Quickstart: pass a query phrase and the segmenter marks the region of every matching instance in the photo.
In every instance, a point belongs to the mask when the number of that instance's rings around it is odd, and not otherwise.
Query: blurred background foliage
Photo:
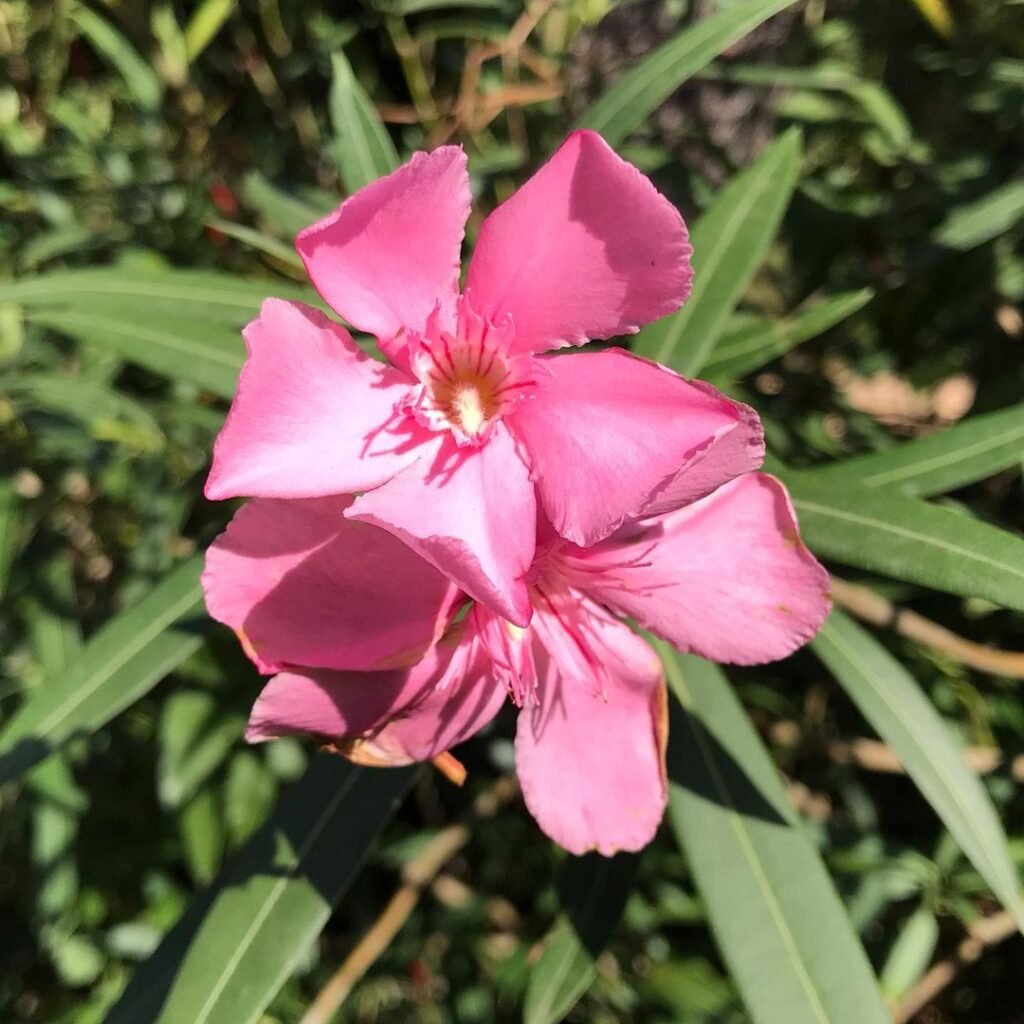
[[[705,806],[685,788],[673,797],[683,848],[668,825],[642,857],[572,863],[543,838],[501,781],[512,766],[509,720],[460,751],[471,775],[461,791],[433,772],[388,777],[379,795],[345,812],[384,826],[365,866],[328,921],[333,896],[310,873],[317,903],[264,1004],[234,1017],[211,997],[198,1012],[115,1004],[137,966],[167,963],[162,938],[225,865],[251,856],[282,789],[303,774],[312,753],[291,740],[250,748],[240,738],[259,680],[231,637],[203,620],[194,559],[230,514],[202,501],[201,482],[242,354],[237,332],[266,294],[312,299],[290,242],[296,231],[411,151],[453,140],[467,147],[476,204],[469,245],[482,218],[657,48],[750,0],[293,0],[0,0],[0,744],[0,1019],[13,1022],[299,1021],[370,928],[405,875],[450,841],[394,941],[383,940],[335,1019],[356,1022],[622,1021],[775,1023],[769,1001],[759,1010],[714,885],[700,875]],[[896,496],[886,514],[898,530],[924,496],[969,528],[1002,527],[977,541],[992,566],[1019,566],[1024,381],[1024,5],[1018,0],[806,0],[710,51],[677,83],[670,67],[649,75],[642,97],[599,125],[694,222],[717,201],[696,235],[710,252],[741,197],[766,189],[725,256],[724,295],[694,308],[701,327],[641,334],[636,347],[715,381],[762,412],[776,468],[808,487],[801,512],[812,546],[872,592],[849,591],[847,606],[879,627],[868,636],[842,620],[819,646],[774,666],[728,673],[757,733],[729,735],[769,749],[802,822],[792,835],[820,852],[896,1017],[934,1024],[1021,1024],[1021,941],[990,892],[1024,856],[1024,709],[1019,658],[993,666],[895,611],[903,607],[998,651],[1024,648],[1020,595],[901,563],[901,544],[878,556],[856,520],[825,528],[814,516],[826,499],[859,510],[871,483]],[[922,693],[963,745],[1009,836],[990,832],[956,778],[945,795],[928,789],[931,720],[915,716]],[[843,653],[860,645],[881,699],[905,700],[893,721],[855,692]],[[694,684],[690,716],[727,684],[684,662]],[[345,817],[328,825],[339,864],[354,827]],[[832,944],[831,924],[811,907],[801,924]],[[948,984],[926,988],[934,963],[950,966]],[[836,1020],[823,1010],[787,1022]],[[696,742],[677,720],[675,742]]]

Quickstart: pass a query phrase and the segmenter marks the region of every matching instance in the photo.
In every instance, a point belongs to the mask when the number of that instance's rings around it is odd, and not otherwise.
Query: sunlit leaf
[[[869,302],[873,294],[870,288],[831,296],[799,309],[785,319],[773,320],[762,318],[724,330],[701,371],[705,376],[738,378],[779,357],[798,345],[821,335],[856,312]]]
[[[648,116],[683,83],[739,39],[773,15],[791,4],[794,0],[741,0],[683,29],[632,68],[595,102],[576,124],[576,128],[589,128],[601,133],[611,145],[616,146],[645,122]]]
[[[697,658],[678,655],[666,645],[658,644],[675,701],[671,713],[669,764],[671,822],[705,902],[715,938],[755,1024],[886,1024],[890,1021],[870,966],[818,854],[798,825],[775,767],[720,668]]]
[[[872,635],[837,609],[811,645],[886,744],[899,756],[906,770],[958,844],[1004,904],[1024,926],[1024,908],[1019,897],[1020,884],[998,816],[978,778],[965,766],[960,748],[930,702],[907,671]]]
[[[136,700],[199,647],[203,634],[187,621],[203,611],[199,577],[202,560],[197,556],[179,566],[158,583],[137,605],[115,617],[91,637],[71,667],[41,681],[0,732],[0,781],[14,778],[58,748],[73,735],[95,731]]]
[[[800,134],[792,129],[764,151],[755,163],[726,184],[692,230],[694,281],[691,295],[680,310],[640,330],[632,346],[635,352],[668,365],[688,376],[695,376],[706,362],[736,305],[762,263],[774,239],[797,180],[801,149]]]
[[[944,431],[896,445],[883,451],[840,460],[808,472],[808,479],[841,487],[844,481],[855,481],[870,487],[893,487],[906,494],[924,497],[945,493],[989,477],[1005,469],[1024,465],[1024,403],[996,411],[971,417]]]
[[[332,149],[345,188],[351,193],[394,170],[400,163],[394,146],[369,97],[356,78],[346,57],[341,51],[332,55],[333,74],[329,104],[334,137]]]
[[[782,473],[798,513],[803,538],[814,551],[824,558],[959,595],[983,598],[1009,608],[1024,610],[1024,538],[960,513],[883,488],[870,488],[851,481],[838,488],[834,482],[816,480],[811,474],[786,472]]]
[[[379,829],[390,817],[413,778],[413,769],[366,769],[330,755],[318,755],[304,777],[284,791],[274,816],[227,866],[209,890],[193,904],[154,954],[135,974],[106,1024],[254,1024],[326,923],[333,908],[352,881]]]

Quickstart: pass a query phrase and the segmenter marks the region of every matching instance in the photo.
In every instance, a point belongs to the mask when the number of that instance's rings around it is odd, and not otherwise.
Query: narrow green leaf
[[[209,226],[225,235],[238,241],[297,270],[301,270],[303,265],[297,253],[292,247],[257,229],[231,221],[215,218],[208,222]]]
[[[143,314],[141,310],[130,318],[124,310],[118,314],[106,314],[93,310],[47,310],[29,311],[25,319],[41,324],[84,343],[111,350],[144,367],[164,376],[190,383],[225,398],[233,397],[244,356],[242,340],[235,331],[180,317],[172,319]]]
[[[111,64],[120,75],[136,100],[143,109],[151,111],[158,108],[162,100],[163,86],[153,69],[135,50],[126,38],[110,23],[89,7],[77,5],[70,9],[69,16],[94,49]]]
[[[296,196],[272,183],[258,171],[249,171],[244,177],[241,189],[244,202],[253,208],[274,227],[292,239],[303,229],[331,212],[333,205],[321,205]]]
[[[324,926],[334,906],[353,879],[378,831],[391,815],[413,778],[413,769],[365,769],[329,755],[318,755],[305,776],[284,792],[274,816],[238,854],[206,894],[192,906],[149,961],[140,967],[107,1019],[107,1024],[254,1024]]]
[[[213,40],[231,15],[237,5],[237,0],[205,0],[195,9],[184,30],[185,44],[188,62],[193,63]]]
[[[953,210],[933,236],[936,242],[948,248],[965,251],[989,241],[1014,227],[1024,216],[1024,178],[1018,178],[996,189],[980,199]]]
[[[890,999],[899,999],[917,982],[929,965],[939,939],[939,926],[934,912],[926,906],[920,906],[910,917],[901,929],[891,949],[881,973],[880,982],[884,995]]]
[[[799,131],[789,130],[763,152],[754,164],[725,185],[692,231],[694,281],[691,295],[680,310],[642,329],[634,340],[633,351],[673,367],[686,376],[696,375],[707,360],[736,305],[759,268],[777,232],[798,177],[801,148]]]
[[[966,855],[1009,911],[1024,925],[1024,909],[1019,896],[1020,884],[1008,849],[1006,836],[982,783],[963,763],[961,750],[933,706],[907,671],[872,635],[839,610],[835,610],[811,646],[886,744],[901,758],[903,766]]]
[[[164,446],[165,438],[159,425],[142,404],[100,382],[53,373],[21,373],[0,382],[0,392],[13,399],[16,405],[48,411],[53,414],[76,419],[84,424],[93,436],[103,440],[122,440],[141,451],[158,451]]]
[[[369,97],[356,78],[344,53],[340,51],[332,55],[333,75],[329,103],[329,107],[334,136],[333,151],[340,176],[348,192],[352,193],[395,169],[399,163],[397,152]]]
[[[774,14],[791,4],[793,0],[744,0],[688,26],[655,50],[621,78],[593,104],[577,123],[576,127],[592,129],[602,134],[611,145],[616,146],[641,125],[650,114],[681,85],[729,47]]]
[[[869,488],[851,481],[838,488],[833,481],[819,481],[809,473],[781,472],[799,516],[802,536],[809,547],[822,557],[961,596],[980,597],[1009,608],[1024,610],[1024,539],[966,515],[881,488]]]
[[[0,481],[0,597],[2,597],[7,588],[13,563],[17,555],[20,541],[21,525],[20,506],[21,500],[16,491],[13,478],[9,477]]]
[[[905,494],[926,497],[948,492],[993,475],[1010,467],[1020,467],[1024,462],[1024,403],[972,417],[942,432],[923,438],[899,444],[884,451],[837,461],[806,473],[809,479],[838,487],[847,481],[855,481],[870,487],[894,487]]]
[[[61,270],[0,283],[0,302],[16,303],[30,310],[74,310],[108,315],[149,316],[151,324],[159,324],[168,316],[186,316],[215,325],[239,328],[257,314],[263,298],[273,296],[316,303],[316,294],[311,288],[277,279],[253,279],[216,271],[172,270],[142,270],[115,266],[80,270]]]
[[[202,559],[196,556],[172,571],[145,598],[128,611],[121,613],[91,637],[71,667],[43,680],[0,732],[0,782],[14,778],[55,750],[76,733],[95,731],[140,697],[195,650],[203,640],[201,634],[185,620],[202,612],[202,597],[199,581]]]
[[[612,859],[592,854],[567,861],[560,881],[563,912],[544,940],[543,952],[532,970],[526,994],[523,1015],[524,1024],[558,1024],[591,986],[596,974],[596,960],[605,947],[620,918],[631,890],[638,860],[636,856],[620,854]]]
[[[829,297],[798,310],[785,319],[775,321],[759,318],[753,323],[725,329],[700,372],[708,377],[717,376],[736,379],[779,357],[798,345],[819,336],[856,312],[869,302],[873,295],[872,289],[863,289]]]
[[[670,818],[705,902],[716,940],[755,1024],[887,1024],[891,1020],[882,1002],[873,973],[819,855],[797,825],[776,769],[720,668],[696,658],[680,656],[665,644],[658,643],[671,689],[679,702],[672,702],[669,752]]]

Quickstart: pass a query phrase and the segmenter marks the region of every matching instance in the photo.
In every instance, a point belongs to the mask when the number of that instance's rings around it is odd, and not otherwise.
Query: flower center
[[[488,423],[500,413],[502,406],[502,388],[505,375],[501,365],[494,366],[489,373],[470,365],[465,365],[469,360],[464,358],[453,360],[453,365],[446,374],[444,366],[439,364],[431,374],[428,389],[435,408],[453,427],[469,437],[477,437]]]
[[[532,361],[529,356],[517,355],[511,351],[513,334],[511,322],[496,325],[475,313],[463,298],[460,305],[454,334],[431,322],[422,336],[417,339],[411,366],[421,385],[409,404],[410,411],[424,426],[436,431],[450,431],[459,445],[479,445],[485,440],[490,428],[513,404],[533,387],[535,382],[531,379]]]

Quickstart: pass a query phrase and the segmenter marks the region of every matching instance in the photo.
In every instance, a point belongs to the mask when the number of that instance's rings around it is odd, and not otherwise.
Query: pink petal
[[[707,386],[696,386],[671,371],[617,348],[598,352],[539,358],[536,393],[517,405],[507,421],[529,452],[541,506],[558,533],[583,547],[604,538],[625,520],[639,514],[665,486],[699,460],[717,465],[716,446],[743,425],[742,408]]]
[[[739,417],[730,429],[717,432],[692,461],[688,461],[674,478],[662,488],[639,513],[645,517],[665,514],[704,497],[728,481],[758,469],[763,464],[765,449],[763,429],[757,413],[750,407],[738,402],[731,402]],[[708,383],[691,379],[690,384],[710,397],[730,401]]]
[[[263,497],[313,497],[362,490],[388,480],[418,458],[418,441],[429,436],[411,418],[395,413],[396,404],[408,393],[409,386],[399,372],[371,359],[359,350],[346,330],[317,311],[298,303],[268,298],[259,315],[244,331],[248,354],[229,415],[215,445],[213,463],[204,492],[214,500],[240,496]]]
[[[504,425],[498,422],[482,447],[459,447],[450,436],[444,436],[431,446],[432,453],[386,484],[359,497],[345,515],[389,530],[444,573],[469,595],[515,623],[525,627],[530,618],[530,602],[524,577],[532,562],[535,542],[536,514],[534,493],[528,471]]]
[[[642,173],[622,159],[593,131],[577,131],[570,135],[556,153],[531,179],[487,218],[481,230],[468,275],[467,290],[475,307],[496,323],[509,313],[513,316],[519,350],[538,351],[626,333],[677,309],[689,295],[692,275],[688,235],[681,216]]]
[[[246,738],[254,742],[291,734],[310,734],[335,743],[343,754],[362,764],[395,765],[427,760],[470,738],[491,720],[505,701],[504,690],[491,679],[488,659],[479,642],[458,627],[412,668],[374,673],[340,672],[320,670],[292,671],[275,676],[263,690],[252,711]]]
[[[668,515],[628,527],[599,546],[577,551],[567,559],[571,579],[590,595],[640,623],[679,648],[713,660],[741,664],[757,664],[785,657],[813,637],[829,612],[827,573],[801,543],[793,510],[783,485],[765,474],[749,474],[730,482],[704,499]]]
[[[571,635],[555,615],[538,607],[533,623],[539,642],[535,647],[540,677],[538,702],[521,710],[515,743],[517,770],[526,804],[544,832],[570,852],[579,855],[593,849],[607,856],[621,850],[639,850],[653,838],[663,813],[667,797],[664,758],[667,732],[666,693],[658,656],[644,641],[583,598],[569,597],[586,620],[584,637]],[[565,654],[582,643],[598,670],[582,678],[578,659]]]
[[[461,244],[471,201],[465,154],[458,146],[444,146],[430,153],[416,153],[407,164],[355,193],[333,213],[300,233],[295,244],[313,283],[326,302],[351,324],[378,337],[386,351],[401,347],[389,344],[403,328],[420,331],[438,303],[449,319],[453,315],[458,286]]]
[[[276,671],[286,664],[349,669],[374,669],[409,664],[418,659],[441,631],[456,592],[444,577],[388,533],[342,517],[350,498],[285,500],[255,499],[243,506],[207,552],[203,583],[209,614],[241,633],[250,654],[263,671]]]

